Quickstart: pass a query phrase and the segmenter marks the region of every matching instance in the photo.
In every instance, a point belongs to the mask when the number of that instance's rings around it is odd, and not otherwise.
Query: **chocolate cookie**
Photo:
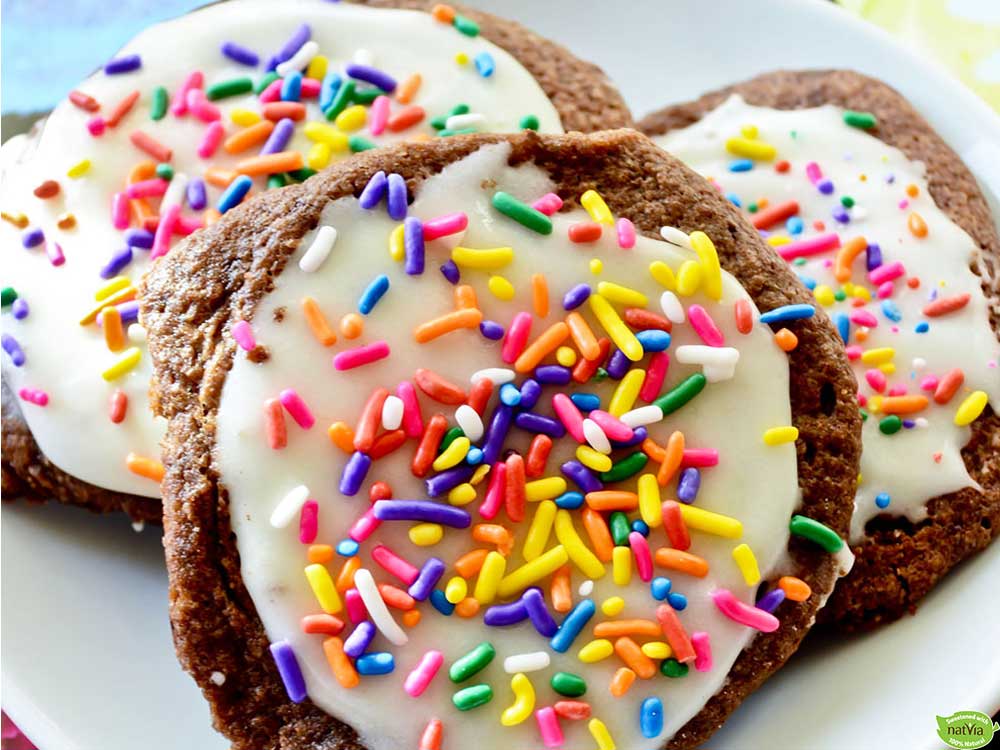
[[[178,656],[211,703],[216,726],[239,748],[385,747],[446,745],[507,747],[559,741],[689,748],[699,744],[794,651],[851,556],[845,543],[861,440],[854,381],[830,322],[744,219],[705,182],[637,133],[621,130],[587,136],[479,135],[382,149],[336,165],[303,184],[255,198],[172,251],[143,281],[142,314],[154,363],[153,408],[168,421],[163,489],[172,622]],[[660,294],[660,313],[643,290]]]
[[[155,519],[160,471],[157,448],[163,429],[148,413],[146,394],[149,372],[133,284],[154,257],[179,238],[211,222],[251,191],[299,182],[330,162],[384,143],[483,130],[589,131],[632,124],[622,99],[599,69],[518,25],[486,14],[443,8],[436,18],[412,10],[416,3],[379,3],[380,9],[320,2],[251,2],[216,4],[146,30],[25,137],[4,144],[2,242],[10,250],[3,311],[5,392],[20,402],[4,409],[3,470],[5,495],[80,504],[100,512],[123,509],[139,521]],[[114,318],[107,340],[102,326],[105,313]]]
[[[807,280],[838,322],[859,382],[859,400],[866,418],[865,447],[851,544],[858,559],[850,576],[839,585],[820,617],[848,630],[871,628],[915,611],[917,604],[952,567],[989,544],[1000,530],[1000,423],[995,410],[1000,391],[997,363],[1000,333],[1000,245],[994,220],[971,172],[903,97],[883,82],[849,71],[779,71],[708,94],[693,102],[671,106],[645,117],[639,127],[699,172],[710,173],[723,191],[750,211],[751,220]],[[866,269],[852,272],[839,261],[852,253],[866,255]],[[879,362],[878,347],[887,347],[901,354]]]

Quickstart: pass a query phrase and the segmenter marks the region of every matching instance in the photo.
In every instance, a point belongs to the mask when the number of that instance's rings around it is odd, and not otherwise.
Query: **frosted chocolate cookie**
[[[662,146],[716,183],[812,290],[814,300],[834,318],[859,384],[857,399],[865,419],[864,444],[851,540],[858,561],[850,577],[839,585],[823,615],[850,629],[871,627],[913,611],[921,598],[957,563],[989,544],[1000,528],[1000,421],[994,411],[999,398],[1000,247],[993,219],[975,180],[958,157],[898,93],[879,82],[849,71],[775,72],[649,116],[641,124]]]
[[[146,396],[150,371],[142,330],[136,322],[135,284],[152,260],[253,193],[302,180],[331,163],[382,144],[483,131],[589,131],[631,123],[620,97],[598,69],[512,22],[441,6],[429,12],[301,0],[281,3],[241,0],[214,5],[144,31],[67,98],[31,135],[4,145],[0,235],[7,259],[3,273],[4,494],[59,500],[101,510],[125,509],[134,519],[158,520],[159,445],[164,425],[150,416]]]
[[[153,406],[168,422],[163,489],[172,622],[179,657],[212,704],[216,725],[238,748],[401,747],[695,747],[793,652],[851,557],[846,543],[861,438],[854,383],[835,331],[791,273],[710,185],[636,132],[622,130],[588,136],[472,136],[371,152],[288,189],[261,196],[180,245],[146,276],[142,312],[154,365]]]

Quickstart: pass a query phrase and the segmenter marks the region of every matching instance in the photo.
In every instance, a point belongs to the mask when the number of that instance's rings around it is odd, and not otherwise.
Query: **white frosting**
[[[347,691],[334,679],[321,651],[323,636],[302,634],[299,619],[319,610],[303,573],[306,555],[295,525],[277,530],[268,521],[276,505],[296,485],[305,484],[320,507],[319,543],[336,544],[368,506],[367,489],[377,479],[389,481],[397,498],[427,498],[424,484],[409,472],[414,440],[374,465],[360,494],[344,498],[336,487],[347,457],[326,438],[326,426],[340,419],[353,426],[371,390],[380,385],[391,389],[423,365],[466,387],[473,372],[500,365],[500,343],[487,341],[478,331],[461,330],[420,346],[410,333],[416,324],[453,310],[452,287],[436,269],[449,255],[442,239],[428,244],[426,274],[411,278],[386,254],[387,237],[395,225],[383,210],[363,211],[354,198],[342,198],[326,206],[320,223],[338,228],[338,243],[322,270],[303,274],[296,261],[311,243],[313,232],[304,238],[252,320],[257,339],[272,355],[264,365],[253,364],[240,352],[227,376],[218,413],[217,464],[228,494],[245,582],[271,640],[288,639],[298,655],[311,699],[325,710],[352,723],[371,750],[413,747],[430,716],[444,720],[446,747],[506,750],[541,745],[534,717],[514,728],[502,728],[498,717],[514,700],[502,663],[507,656],[541,650],[551,653],[551,668],[529,674],[537,695],[536,710],[559,699],[547,683],[558,669],[586,676],[593,715],[605,721],[620,749],[657,746],[691,718],[723,684],[729,668],[756,632],[723,617],[708,594],[722,586],[751,604],[757,588],[746,585],[731,556],[737,541],[692,531],[692,552],[707,558],[712,570],[704,580],[658,568],[653,575],[666,575],[690,603],[680,616],[689,632],[709,632],[715,668],[676,679],[638,680],[624,698],[614,699],[607,688],[621,662],[614,656],[598,664],[583,664],[575,656],[604,616],[599,610],[566,654],[554,653],[528,622],[505,630],[484,626],[481,618],[443,617],[427,602],[405,648],[395,648],[379,635],[370,650],[393,652],[397,670],[389,676],[363,677],[361,686]],[[748,296],[734,278],[723,273],[723,299],[718,304],[699,293],[682,301],[704,305],[741,356],[733,379],[708,385],[698,397],[649,431],[661,445],[675,428],[684,431],[689,447],[717,447],[721,464],[705,470],[697,506],[739,518],[765,578],[784,562],[789,519],[799,502],[794,445],[765,446],[761,434],[770,427],[790,424],[788,365],[766,327],[757,326],[745,337],[735,330],[733,303]],[[550,190],[547,178],[534,167],[508,168],[506,145],[485,148],[423,183],[410,214],[426,219],[456,211],[467,212],[470,225],[461,244],[474,248],[509,246],[515,249],[515,262],[500,271],[517,289],[513,302],[501,302],[485,288],[489,273],[465,270],[461,281],[474,286],[485,318],[508,324],[517,310],[531,310],[529,275],[541,272],[547,276],[552,304],[547,320],[534,320],[532,338],[565,314],[559,301],[578,282],[614,281],[649,295],[652,310],[662,291],[646,270],[653,259],[675,268],[694,257],[692,251],[642,237],[630,252],[618,248],[612,231],[592,245],[575,245],[567,240],[567,225],[586,217],[581,211],[555,216],[553,235],[544,238],[499,215],[489,203],[496,188],[530,201]],[[363,338],[325,349],[315,341],[299,311],[303,295],[315,297],[331,318],[352,310],[368,281],[381,272],[389,275],[391,288],[369,317]],[[362,561],[382,581],[396,582],[367,555],[374,543],[384,541],[417,566],[433,554],[450,564],[439,588],[454,574],[451,561],[478,545],[465,531],[447,530],[443,541],[431,548],[416,547],[407,538],[408,523],[385,523],[361,548]],[[306,432],[289,420],[288,447],[278,452],[267,447],[263,432],[262,403],[293,386],[315,413],[317,424]],[[627,589],[614,585],[610,571],[592,587],[596,604],[615,594],[627,599],[622,617],[653,618],[657,603],[635,573]],[[495,643],[498,656],[484,672],[457,687],[446,676],[451,662],[485,639]],[[331,368],[331,353],[384,337],[393,349],[389,358],[346,373]],[[445,665],[423,697],[412,699],[403,690],[403,680],[429,647],[444,651]],[[451,695],[458,687],[481,682],[493,685],[493,701],[464,715],[451,705]],[[640,703],[649,696],[662,697],[666,723],[659,739],[643,740],[639,726]],[[561,721],[567,747],[592,747],[585,722]],[[556,475],[573,450],[568,437],[556,443],[545,475]],[[525,524],[519,526],[507,571],[520,564],[524,532],[534,513],[530,503]],[[670,349],[700,342],[689,325],[676,325]],[[663,392],[700,368],[673,362]],[[454,425],[453,411],[420,395],[425,420],[442,410]],[[526,450],[531,435],[513,427],[506,445]],[[601,394],[605,406],[613,381],[576,388]],[[663,529],[652,530],[651,549],[668,545]],[[551,385],[534,410],[550,415]],[[605,272],[596,278],[588,269],[591,258],[603,259]],[[476,524],[486,483],[468,509]],[[591,586],[574,568],[572,591]],[[674,482],[662,491],[663,500],[674,496]],[[585,304],[579,311],[600,331]],[[334,576],[342,561],[338,557],[327,566]],[[635,491],[636,477],[617,486]],[[282,323],[272,316],[278,307],[286,309]],[[586,538],[576,511],[576,529]],[[502,511],[497,521],[512,526]]]
[[[259,149],[232,156],[221,149],[209,160],[198,159],[196,150],[207,125],[191,115],[149,120],[152,90],[162,84],[173,94],[191,70],[204,71],[206,85],[245,75],[258,80],[263,74],[263,61],[280,48],[302,22],[308,22],[321,53],[330,58],[330,70],[337,70],[363,48],[376,66],[401,81],[418,72],[423,81],[413,102],[428,111],[424,122],[403,132],[372,138],[380,144],[434,132],[428,121],[462,101],[484,116],[483,130],[516,131],[521,115],[536,114],[542,132],[562,132],[558,114],[531,75],[511,55],[480,37],[471,38],[421,12],[376,9],[312,0],[238,0],[212,6],[145,30],[117,55],[141,54],[143,68],[133,73],[111,76],[98,72],[78,88],[98,101],[105,116],[129,91],[140,90],[141,98],[123,122],[94,139],[84,125],[92,115],[65,101],[54,110],[37,139],[13,141],[3,147],[4,171],[0,205],[8,214],[22,212],[66,253],[63,267],[51,267],[42,247],[26,250],[20,245],[21,229],[0,221],[0,244],[5,252],[4,286],[13,286],[30,305],[30,316],[18,322],[4,309],[2,330],[19,340],[28,361],[17,369],[3,353],[3,370],[15,392],[24,387],[43,389],[51,399],[46,407],[20,402],[33,435],[47,457],[63,470],[100,487],[149,496],[158,496],[158,485],[125,469],[128,452],[156,458],[165,424],[151,417],[145,400],[151,370],[143,343],[140,366],[109,384],[100,375],[118,356],[108,351],[98,326],[80,327],[78,320],[95,304],[94,292],[103,283],[97,272],[125,242],[109,220],[112,195],[122,189],[131,166],[151,158],[129,142],[129,134],[139,128],[174,150],[172,164],[179,175],[199,176],[209,164],[229,168]],[[233,40],[261,54],[262,65],[255,69],[239,65],[220,54],[220,44]],[[218,100],[227,136],[240,129],[227,117],[231,109],[244,108],[259,112],[256,96],[247,95]],[[472,63],[460,67],[454,57],[462,51],[471,59],[484,50],[493,55],[497,71],[489,78],[480,77]],[[118,425],[108,419],[108,400],[114,389],[123,389],[130,401],[126,420]],[[62,192],[52,200],[37,199],[31,191],[47,179],[59,180]],[[148,251],[135,250],[137,258],[123,271],[136,283],[148,264]],[[67,178],[66,171],[85,157],[93,163],[89,173],[77,179]],[[299,126],[288,148],[307,153],[311,144]],[[59,231],[55,219],[66,210],[76,215],[77,228]],[[306,100],[309,120],[323,120],[315,98]],[[222,191],[209,185],[209,206],[214,207]],[[264,178],[256,178],[256,189],[264,188]],[[366,127],[357,134],[371,138]]]
[[[750,106],[735,96],[693,125],[655,139],[660,145],[718,184],[725,194],[737,196],[744,206],[765,198],[772,204],[797,199],[806,228],[801,237],[815,236],[814,221],[822,221],[845,242],[859,234],[881,247],[885,263],[903,262],[907,276],[896,281],[892,299],[903,314],[897,325],[883,315],[877,297],[863,308],[875,314],[879,324],[869,330],[863,348],[895,348],[896,373],[888,375],[888,388],[901,384],[911,393],[933,394],[919,387],[925,376],[942,376],[956,366],[965,371],[965,383],[947,406],[934,403],[915,416],[922,420],[919,426],[886,436],[878,428],[880,413],[869,416],[863,430],[864,445],[851,540],[864,539],[866,522],[881,512],[905,516],[914,521],[924,518],[928,499],[974,484],[959,452],[968,441],[971,429],[954,425],[955,409],[971,391],[984,390],[995,409],[1000,400],[1000,372],[997,368],[1000,345],[989,323],[987,302],[978,277],[968,267],[978,256],[977,244],[936,206],[927,190],[926,166],[843,121],[843,111],[831,105],[807,110],[782,111]],[[730,172],[729,165],[736,157],[726,151],[724,143],[749,125],[758,127],[759,139],[777,147],[777,158],[791,162],[788,174],[778,174],[770,163],[758,162],[750,172]],[[806,264],[793,267],[803,278],[838,290],[830,253],[808,258]],[[972,298],[963,310],[940,317],[926,318],[921,314],[933,288],[943,297],[969,292]],[[805,164],[815,161],[836,187],[832,195],[822,195],[805,175]],[[830,214],[845,194],[855,200],[849,225],[838,225]],[[868,282],[863,251],[853,264],[852,282],[874,293],[876,285]],[[864,377],[871,366],[856,359],[854,366],[861,394],[869,398],[875,393]],[[927,237],[918,239],[907,229],[907,218],[914,211],[927,223]],[[856,310],[848,299],[826,307],[831,316]],[[885,512],[874,501],[883,492],[891,497]],[[918,334],[913,330],[921,320],[931,323],[928,332]],[[905,278],[919,277],[920,288],[908,289]],[[917,185],[918,197],[907,196],[907,185]],[[852,324],[851,344],[859,344],[855,337],[858,326]],[[771,233],[788,236],[780,224]]]

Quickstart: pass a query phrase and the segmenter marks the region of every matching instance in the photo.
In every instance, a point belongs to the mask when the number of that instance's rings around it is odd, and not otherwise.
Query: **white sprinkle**
[[[702,367],[703,374],[705,375],[707,382],[714,383],[720,382],[731,379],[735,376],[735,366],[731,365],[717,365],[707,364]]]
[[[161,201],[159,212],[161,216],[168,207],[175,205],[182,205],[185,198],[187,184],[189,179],[187,175],[183,173],[175,173],[169,184],[167,189]]]
[[[322,226],[315,236],[312,243],[299,261],[299,266],[302,271],[309,273],[317,271],[329,255],[337,239],[337,230],[332,226]]]
[[[361,567],[355,574],[354,583],[372,621],[378,630],[394,645],[403,646],[408,642],[408,637],[391,615],[378,589],[374,579],[370,571]]]
[[[863,206],[854,205],[851,210],[850,214],[851,222],[856,223],[863,222],[868,218],[869,214],[868,210]]]
[[[213,671],[210,676],[210,680],[214,685],[218,686],[222,686],[226,680],[226,676],[221,672],[217,671]]]
[[[916,428],[924,429],[928,427],[929,423],[926,417],[917,417],[915,420],[915,424]]]
[[[594,585],[594,581],[590,579],[585,579],[580,585],[578,589],[579,595],[583,597],[588,597],[593,593]]]
[[[663,226],[660,231],[661,237],[666,241],[671,244],[685,248],[692,249],[690,239],[688,234],[677,228],[669,226]]]
[[[680,363],[719,366],[734,366],[739,360],[740,353],[738,349],[731,347],[714,347],[702,345],[683,345],[674,350],[675,360]]]
[[[548,653],[544,651],[538,651],[512,655],[505,658],[503,665],[504,671],[509,674],[538,671],[545,669],[550,665],[550,657]]]
[[[467,404],[462,404],[456,409],[455,416],[457,424],[462,430],[467,438],[474,443],[481,439],[484,433],[484,426],[481,418],[474,408]]]
[[[311,40],[304,43],[296,52],[293,56],[286,61],[278,64],[275,69],[279,76],[285,77],[290,73],[301,70],[306,67],[319,52],[319,46],[316,41]]]
[[[388,431],[392,431],[398,429],[402,422],[404,411],[404,403],[400,398],[394,395],[389,395],[384,402],[381,415],[381,422],[384,429]]]
[[[486,119],[485,115],[478,113],[468,113],[464,114],[451,115],[446,121],[445,128],[449,130],[455,130],[469,128],[474,128],[481,129],[486,123]]]
[[[666,291],[661,295],[660,302],[661,308],[666,316],[672,323],[681,324],[685,322],[685,314],[683,306],[677,296],[672,291]]]
[[[664,416],[662,409],[654,404],[649,405],[637,408],[624,413],[619,418],[623,423],[632,428],[656,423],[662,420]]]
[[[846,576],[851,570],[855,561],[855,556],[851,549],[849,544],[845,543],[841,547],[833,556],[838,565],[838,573],[840,577]]]
[[[911,365],[913,370],[918,371],[922,371],[926,368],[927,364],[926,359],[919,357],[913,359]]]
[[[586,440],[593,449],[601,453],[606,455],[611,453],[612,449],[610,442],[602,428],[597,423],[587,417],[583,422],[583,433]]]
[[[145,328],[140,323],[132,323],[128,326],[127,333],[129,341],[134,344],[141,344],[147,341],[147,336]]]
[[[475,384],[486,377],[496,385],[500,385],[511,382],[515,379],[515,373],[513,370],[504,368],[486,368],[473,373],[470,378],[471,383]]]
[[[144,530],[145,526],[145,521],[141,520],[135,521],[131,524],[134,532],[140,533]]]
[[[272,512],[270,519],[270,524],[276,528],[285,528],[298,514],[309,495],[309,489],[304,485],[299,485],[292,489],[281,499]]]
[[[373,66],[375,61],[374,54],[369,50],[364,48],[360,48],[353,54],[353,62],[358,65]]]

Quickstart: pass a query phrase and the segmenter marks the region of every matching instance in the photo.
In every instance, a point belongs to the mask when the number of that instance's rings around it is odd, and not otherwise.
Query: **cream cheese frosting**
[[[190,113],[151,120],[156,87],[165,86],[173,98],[193,71],[201,71],[207,91],[216,83],[247,77],[258,83],[269,55],[290,43],[291,65],[306,71],[302,97],[306,112],[284,149],[304,153],[318,168],[325,160],[317,139],[333,139],[332,160],[349,154],[347,134],[382,144],[434,133],[430,120],[449,114],[459,103],[467,106],[467,117],[448,126],[505,132],[518,130],[523,116],[533,115],[541,132],[562,132],[559,115],[532,76],[507,52],[479,36],[469,36],[421,12],[371,8],[309,0],[237,0],[219,3],[144,31],[116,55],[117,67],[128,68],[131,56],[139,55],[139,69],[110,75],[99,71],[77,89],[100,105],[100,112],[85,112],[67,100],[58,106],[31,139],[15,139],[3,147],[4,170],[0,206],[14,222],[24,215],[27,228],[0,221],[0,239],[6,252],[3,285],[13,288],[31,312],[18,320],[5,305],[2,332],[18,343],[26,361],[18,367],[4,354],[4,376],[14,391],[47,395],[47,405],[21,400],[22,412],[41,450],[59,469],[102,488],[157,497],[158,483],[125,469],[128,454],[154,459],[166,425],[147,409],[149,365],[140,325],[129,326],[126,347],[138,347],[138,365],[107,382],[101,374],[121,357],[136,354],[109,351],[102,329],[94,323],[82,326],[79,319],[95,305],[95,292],[105,284],[99,272],[125,244],[123,232],[111,223],[112,202],[133,166],[152,159],[130,139],[139,130],[172,151],[173,191],[182,202],[187,232],[203,220],[184,198],[183,185],[205,175],[209,167],[227,171],[262,148],[261,143],[234,155],[219,145],[208,159],[197,153],[212,124]],[[422,78],[410,105],[423,108],[426,117],[411,126],[373,136],[371,118],[340,122],[345,132],[324,118],[309,74],[340,73],[349,62],[372,67],[402,83],[416,73]],[[216,99],[224,139],[253,124],[262,108],[253,92]],[[109,117],[119,102],[134,90],[139,98],[118,124],[92,137],[87,121]],[[135,247],[132,261],[117,273],[136,284],[149,262],[150,251]],[[260,65],[246,66],[219,51],[227,41],[259,55]],[[117,424],[109,419],[109,399],[118,390],[128,399],[125,418]],[[38,198],[33,191],[51,179],[61,188],[55,197]],[[21,239],[40,228],[45,242],[26,250]],[[208,207],[215,207],[223,189],[208,185]],[[59,244],[65,263],[55,267],[49,258]],[[59,228],[66,213],[76,218],[73,228]],[[390,103],[390,116],[405,109],[395,97]],[[312,138],[307,137],[309,123],[322,124]],[[160,197],[147,198],[155,214]],[[264,189],[264,177],[257,177],[255,189]],[[372,87],[358,78],[358,90]],[[326,63],[309,59],[318,52]]]
[[[561,654],[527,621],[508,627],[487,627],[482,609],[473,617],[446,616],[424,601],[418,624],[402,626],[404,612],[390,610],[398,626],[378,633],[367,652],[393,655],[393,673],[361,676],[359,686],[347,689],[334,677],[324,655],[324,636],[303,632],[302,617],[323,612],[304,573],[307,552],[297,529],[303,499],[313,499],[319,512],[315,544],[338,545],[369,507],[368,488],[375,480],[389,483],[396,498],[427,500],[428,490],[409,468],[416,440],[374,462],[358,495],[345,496],[337,488],[350,456],[327,439],[327,426],[340,420],[354,426],[373,389],[411,381],[417,367],[427,367],[467,390],[475,373],[500,366],[502,342],[487,340],[476,327],[457,330],[424,344],[415,342],[414,326],[455,310],[453,286],[437,269],[455,248],[512,248],[512,261],[490,271],[461,266],[461,283],[472,286],[485,319],[508,324],[517,311],[532,310],[532,274],[545,275],[551,300],[547,315],[535,315],[530,340],[567,315],[559,301],[576,284],[614,283],[646,295],[654,312],[664,289],[651,278],[649,264],[657,260],[676,270],[699,257],[689,248],[639,236],[632,249],[621,250],[609,226],[598,241],[579,245],[568,240],[569,227],[589,219],[582,210],[554,215],[552,235],[540,235],[497,213],[490,200],[497,189],[529,202],[552,189],[548,177],[535,166],[508,167],[509,145],[485,147],[422,182],[408,213],[423,220],[462,211],[469,218],[465,233],[427,242],[425,273],[410,276],[385,248],[398,224],[381,208],[366,211],[353,196],[331,201],[249,320],[256,343],[268,349],[267,361],[257,365],[240,350],[225,381],[217,416],[216,460],[239,550],[242,576],[270,640],[291,648],[312,702],[355,727],[370,750],[414,747],[431,716],[443,721],[446,747],[523,748],[540,746],[539,724],[531,713],[517,726],[501,726],[501,713],[514,703],[507,657],[544,651],[548,668],[524,673],[533,686],[535,712],[564,699],[550,688],[550,678],[559,670],[584,677],[593,718],[602,722],[619,748],[657,747],[694,716],[725,683],[727,672],[757,631],[722,616],[711,594],[723,589],[752,606],[759,585],[748,583],[733,557],[734,546],[748,544],[765,581],[786,570],[790,519],[800,501],[794,443],[765,444],[763,433],[791,423],[788,362],[766,325],[738,333],[733,313],[738,303],[758,317],[746,292],[733,277],[722,271],[720,300],[701,291],[674,301],[682,313],[702,305],[739,358],[733,368],[710,380],[702,393],[663,421],[648,425],[648,435],[661,446],[675,429],[684,432],[688,448],[718,450],[718,465],[701,470],[701,485],[694,506],[741,521],[737,539],[691,530],[691,551],[704,559],[710,571],[702,578],[657,566],[652,575],[670,577],[677,613],[687,632],[708,634],[712,667],[674,680],[657,671],[618,699],[609,692],[609,682],[622,663],[616,654],[592,664],[577,658],[597,622],[630,618],[654,619],[657,602],[634,569],[629,583],[615,584],[611,563],[599,565],[607,574],[594,580],[572,568],[572,600],[595,602],[598,611],[568,649]],[[360,546],[360,565],[378,581],[407,588],[372,559],[374,544],[386,545],[418,568],[432,555],[448,565],[437,589],[457,575],[452,563],[469,550],[494,546],[472,540],[468,531],[446,528],[442,539],[428,548],[411,542],[409,522],[386,521]],[[362,337],[326,348],[317,341],[301,311],[303,297],[312,297],[331,319],[353,310],[370,281],[385,273],[389,289],[365,319]],[[307,430],[286,414],[287,446],[274,451],[265,437],[264,403],[293,388],[316,420]],[[503,510],[491,521],[477,513],[491,478],[473,487],[475,498],[436,501],[471,513],[471,524],[506,524],[515,534],[505,572],[522,565],[525,531],[540,504],[529,501],[524,523],[511,524]],[[703,369],[686,361],[683,347],[705,345],[690,324],[674,324],[668,351],[672,359],[661,394]],[[497,655],[483,671],[459,684],[448,679],[452,662],[486,640],[494,645]],[[428,651],[441,651],[444,665],[421,696],[413,698],[403,690],[406,677]],[[389,356],[353,370],[337,371],[330,356],[379,341],[388,342]],[[490,684],[493,700],[464,714],[452,704],[452,693],[474,684]],[[336,242],[322,266],[307,273],[299,264],[321,232],[336,228]],[[560,478],[560,464],[573,458],[576,440],[557,439],[542,476]],[[592,747],[587,721],[558,720],[567,747]],[[604,409],[619,380],[555,386],[555,391],[596,393]],[[643,703],[654,697],[662,702],[663,727],[645,737],[640,724]],[[456,407],[437,403],[420,394],[424,422],[440,411],[454,427]],[[512,425],[506,446],[526,453],[532,434]],[[547,386],[533,411],[550,416],[553,386]],[[648,543],[652,551],[667,545],[663,528],[652,528]],[[625,608],[613,616],[601,612],[606,600],[621,596]],[[339,605],[326,609],[349,624],[339,637],[348,638],[354,625]],[[333,578],[347,558],[335,557],[322,564]],[[586,304],[578,308],[599,335],[603,334]],[[394,407],[381,413],[390,428],[399,421]],[[636,490],[635,477],[606,488]],[[662,488],[662,500],[675,497],[675,480]],[[577,511],[571,511],[577,532],[587,540]],[[471,598],[478,580],[474,574],[464,583]],[[514,291],[509,296],[495,276],[502,276]],[[498,404],[495,391],[483,421]],[[543,549],[560,546],[552,533]],[[549,601],[548,578],[538,583]],[[663,635],[635,640],[663,642]]]
[[[859,402],[866,414],[861,467],[851,539],[864,540],[866,523],[879,514],[901,515],[915,522],[925,517],[928,499],[974,485],[960,453],[971,433],[964,417],[1000,402],[999,343],[989,321],[989,304],[973,266],[988,278],[977,244],[939,209],[928,192],[926,167],[846,121],[865,124],[865,120],[834,106],[785,111],[751,106],[735,95],[693,125],[656,138],[657,143],[710,179],[730,198],[756,214],[795,201],[796,209],[764,228],[770,243],[792,259],[793,267],[841,330],[859,385]],[[861,250],[846,276],[837,277],[837,257],[856,237]],[[883,398],[910,397],[917,409],[892,416],[883,406]],[[965,377],[951,397],[935,397],[942,382],[956,369]],[[965,300],[969,301],[953,312],[929,315],[926,307],[936,300]],[[820,254],[799,255],[812,239],[835,237]]]

